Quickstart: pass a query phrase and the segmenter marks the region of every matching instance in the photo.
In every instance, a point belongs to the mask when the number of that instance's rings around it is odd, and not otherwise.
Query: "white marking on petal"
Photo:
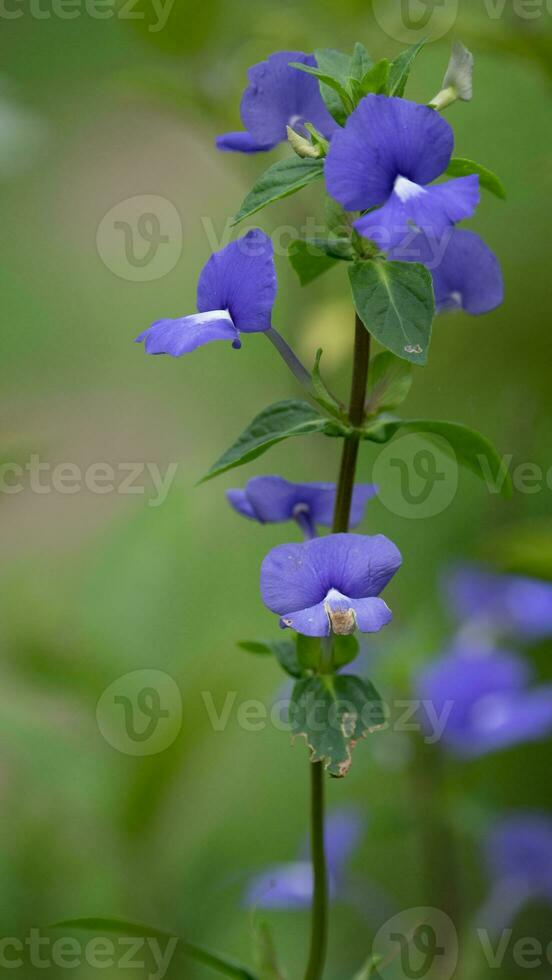
[[[218,320],[222,319],[226,320],[234,326],[233,321],[228,309],[224,310],[216,310],[194,314],[193,316],[196,323],[200,324],[212,321],[214,319]]]
[[[404,203],[411,199],[427,193],[426,189],[418,184],[400,175],[395,179],[394,191],[402,202]]]
[[[462,293],[459,291],[453,291],[450,295],[450,299],[456,306],[460,308],[462,307],[463,299]]]

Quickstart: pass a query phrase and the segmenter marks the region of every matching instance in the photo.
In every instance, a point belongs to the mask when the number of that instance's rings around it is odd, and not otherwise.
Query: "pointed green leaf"
[[[427,42],[427,38],[425,38],[408,48],[398,56],[393,63],[389,77],[389,95],[394,96],[403,97],[408,80],[415,61],[419,53]]]
[[[403,403],[409,393],[412,383],[412,367],[410,363],[387,351],[379,354],[370,362],[368,386],[369,394],[367,405],[367,414],[371,415],[390,410]]]
[[[290,707],[290,715],[293,737],[304,736],[310,751],[311,762],[322,762],[331,775],[343,778],[349,771],[352,760],[352,751],[357,742],[372,732],[385,726],[386,722],[383,704],[379,696],[371,684],[353,676],[327,674],[299,680],[295,686]]]
[[[269,642],[257,641],[238,641],[236,646],[245,651],[257,655],[271,656],[273,653]]]
[[[316,402],[330,414],[337,418],[342,419],[345,409],[336,399],[326,386],[321,377],[320,370],[320,362],[323,351],[321,347],[316,353],[316,358],[311,377],[312,383],[313,396]]]
[[[356,974],[353,980],[375,980],[376,976],[378,976],[376,967],[382,962],[382,957],[377,955],[372,955],[368,960],[360,972]]]
[[[268,923],[264,922],[257,923],[254,931],[255,939],[255,960],[259,975],[259,980],[286,980],[286,977],[279,962],[276,949]]]
[[[288,249],[288,258],[302,286],[308,285],[318,277],[333,267],[337,262],[339,258],[330,255],[318,247],[316,240],[302,240],[298,239],[290,242]]]
[[[480,186],[492,193],[502,200],[506,200],[506,192],[503,184],[498,176],[490,170],[482,165],[465,158],[454,158],[453,156],[446,171],[447,175],[453,177],[462,177],[474,174],[479,176]]]
[[[96,917],[88,917],[61,921],[54,924],[50,928],[71,928],[95,933],[100,935],[113,934],[121,936],[154,937],[162,939],[178,939],[178,943],[184,954],[226,976],[241,980],[262,980],[246,967],[227,957],[182,939],[169,932],[142,924],[116,918]]]
[[[374,65],[361,79],[355,87],[355,93],[358,101],[368,94],[386,94],[389,83],[389,78],[392,65],[387,59],[383,59]]]
[[[346,212],[340,204],[328,195],[326,195],[325,204],[325,219],[326,225],[332,237],[346,238],[351,239],[352,231],[352,216]]]
[[[244,200],[239,211],[232,221],[233,226],[254,214],[269,204],[293,194],[314,181],[323,177],[324,169],[323,160],[317,159],[301,158],[294,156],[277,162],[261,175],[250,192]]]
[[[344,124],[353,107],[348,88],[351,71],[351,56],[333,49],[318,49],[314,52],[319,70],[335,79],[347,96],[345,102],[333,87],[321,82],[320,89],[322,98],[329,112],[340,125]]]
[[[350,63],[350,70],[349,68],[350,77],[359,81],[370,71],[374,64],[364,45],[358,41],[355,45],[352,57]]]
[[[376,260],[351,264],[349,271],[355,306],[358,314],[368,331],[383,345],[399,357],[417,364],[427,363],[433,317],[435,312],[434,294],[431,273],[421,264]]]
[[[315,637],[309,637],[302,634],[297,634],[296,641],[297,658],[301,666],[304,671],[315,671],[319,668],[321,656],[321,643],[319,638]]]
[[[306,402],[295,400],[286,400],[273,404],[257,415],[236,441],[217,461],[199,482],[202,483],[226,471],[251,461],[264,453],[272,446],[283,440],[293,437],[315,433],[324,433],[328,435],[341,435],[339,424],[321,416],[318,411]]]
[[[367,432],[374,431],[375,439],[371,434],[366,437],[375,441],[388,441],[400,430],[415,432],[430,439],[434,436],[438,436],[449,444],[459,464],[467,468],[482,480],[498,487],[504,496],[509,497],[512,491],[512,483],[506,460],[498,452],[489,440],[477,431],[458,423],[434,420],[404,420],[391,418],[378,420],[367,428]]]

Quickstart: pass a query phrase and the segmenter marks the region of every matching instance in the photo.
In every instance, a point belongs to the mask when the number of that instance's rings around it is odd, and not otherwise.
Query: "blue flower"
[[[297,861],[273,866],[253,878],[246,892],[246,905],[260,908],[273,908],[288,909],[309,908],[312,901],[313,882],[312,865],[308,857],[308,851],[306,847],[301,852]],[[325,830],[325,841],[330,883],[330,894],[332,899],[340,897],[345,891],[346,867],[350,858],[359,845],[365,830],[365,821],[358,810],[353,807],[342,807],[329,813]]]
[[[490,894],[478,917],[479,921],[492,934],[497,934],[510,925],[521,908],[529,901],[543,901],[552,906],[552,819],[549,814],[536,811],[520,811],[503,818],[493,825],[484,842],[484,854],[491,882]]]
[[[552,635],[552,583],[524,576],[499,574],[480,566],[466,564],[458,567],[448,574],[445,580],[447,595],[454,611],[460,620],[469,621],[483,628],[502,635],[511,634],[523,639],[533,640]]]
[[[295,520],[308,538],[316,536],[316,524],[331,527],[336,495],[336,485],[327,483],[291,483],[277,476],[253,477],[243,489],[231,489],[227,491],[227,498],[236,511],[246,518],[263,523],[276,523]],[[370,485],[357,485],[354,490],[351,513],[351,526],[357,526],[362,520],[366,502],[377,494],[376,486]]]
[[[317,78],[289,66],[292,61],[315,67],[316,63],[314,56],[300,52],[286,51],[273,54],[266,60],[250,68],[248,72],[249,84],[242,97],[240,114],[246,131],[228,133],[217,138],[217,146],[220,150],[253,153],[271,150],[279,143],[287,139],[287,126],[303,134],[305,122],[310,122],[328,139],[338,127],[323,103]]]
[[[270,329],[272,310],[277,290],[272,241],[261,231],[256,229],[212,255],[202,270],[198,283],[197,296],[198,313],[174,319],[163,319],[156,322],[136,338],[136,342],[144,341],[147,354],[167,354],[178,357],[214,340],[228,340],[235,349],[241,347],[240,333],[264,332]]]
[[[328,193],[348,211],[369,211],[354,222],[357,233],[373,240],[384,250],[401,243],[412,225],[438,239],[449,226],[473,215],[479,201],[479,178],[475,175],[454,179],[434,186],[427,186],[446,171],[452,154],[454,139],[452,128],[444,118],[432,109],[400,98],[368,95],[349,117],[344,128],[335,133],[331,142],[325,169]]]
[[[548,737],[552,732],[552,684],[531,686],[532,671],[524,658],[510,651],[493,649],[479,644],[460,642],[439,660],[431,664],[419,675],[416,686],[416,695],[422,700],[431,704],[434,712],[445,720],[442,738],[443,744],[451,753],[464,758],[478,756],[522,743]]]
[[[504,297],[504,283],[498,259],[478,235],[468,230],[448,228],[441,239],[429,238],[423,233],[409,234],[403,242],[388,253],[388,258],[392,260],[418,262],[425,264],[432,274],[437,311],[461,309],[472,315],[485,314],[502,304]]]
[[[392,615],[386,603],[378,596],[402,564],[401,554],[392,542],[382,535],[368,537],[354,534],[334,534],[297,544],[287,544],[276,547],[264,559],[261,571],[261,592],[264,603],[272,611],[280,615],[280,626],[291,628],[304,635],[322,637],[334,633],[342,635],[352,634],[357,628],[363,632],[376,632],[391,621]]]

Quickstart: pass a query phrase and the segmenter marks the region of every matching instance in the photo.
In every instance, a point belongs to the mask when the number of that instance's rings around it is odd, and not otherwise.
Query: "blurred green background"
[[[276,730],[243,731],[233,710],[224,732],[213,731],[201,692],[209,691],[219,709],[228,691],[269,703],[282,680],[274,664],[238,651],[235,640],[275,634],[277,625],[258,599],[259,565],[267,550],[295,530],[245,524],[227,507],[223,491],[260,472],[303,480],[336,478],[339,444],[321,438],[289,441],[247,468],[198,488],[194,484],[262,406],[297,393],[292,378],[261,336],[252,336],[239,354],[214,344],[183,360],[147,357],[131,340],[153,320],[193,310],[196,276],[257,174],[275,158],[217,154],[214,135],[239,126],[238,108],[247,67],[275,50],[366,45],[373,57],[395,56],[402,47],[365,0],[176,0],[162,29],[146,0],[92,17],[83,3],[59,8],[14,0],[3,9],[0,42],[0,191],[4,230],[0,240],[2,460],[24,464],[34,455],[50,466],[71,462],[83,472],[95,463],[178,465],[171,491],[160,504],[147,474],[136,481],[143,493],[66,491],[35,489],[0,494],[3,553],[0,608],[2,757],[0,770],[2,936],[20,936],[68,915],[113,914],[156,924],[250,960],[251,913],[241,906],[247,877],[267,864],[294,859],[306,826],[308,783],[306,749]],[[420,56],[410,86],[409,97],[425,102],[438,91],[453,37],[465,41],[476,56],[475,101],[450,109],[458,154],[480,161],[500,174],[508,190],[506,204],[486,195],[472,225],[501,257],[507,288],[505,306],[483,319],[446,315],[436,323],[429,367],[417,370],[408,414],[461,421],[484,431],[517,464],[551,467],[551,428],[549,256],[551,180],[550,103],[551,16],[543,4],[540,17],[525,19],[512,7],[462,0],[453,26]],[[390,535],[406,558],[388,596],[395,616],[374,676],[386,697],[407,678],[410,666],[436,655],[450,632],[438,590],[442,568],[460,556],[485,556],[504,566],[552,576],[550,486],[503,501],[468,474],[461,474],[458,493],[445,511],[424,521],[399,517],[375,501],[362,528]],[[327,786],[330,805],[352,800],[370,813],[369,829],[353,866],[384,888],[397,909],[424,903],[417,827],[407,753],[391,734],[382,733],[358,748],[350,777]],[[550,745],[542,743],[448,769],[446,804],[455,819],[472,908],[485,897],[475,838],[487,815],[508,806],[550,806]],[[164,752],[140,758],[119,752],[101,735],[95,705],[109,683],[138,668],[166,671],[181,689],[184,717],[179,735]],[[326,347],[326,378],[344,395],[353,325],[348,288],[341,267],[303,292],[281,256],[275,324],[309,364],[318,345]],[[170,269],[154,280],[124,259],[122,221],[139,216],[150,194],[171,202]],[[370,950],[371,929],[360,912],[335,907],[328,980],[351,977]],[[306,950],[308,916],[298,911],[269,916],[292,979],[300,974]],[[259,214],[259,224],[270,233],[322,212],[318,188]],[[208,980],[208,969],[175,960],[168,976]],[[359,476],[368,482],[378,449],[364,448]],[[552,676],[547,650],[531,651],[543,679]],[[64,975],[66,970],[27,967],[24,977]],[[120,967],[101,971],[105,978],[149,974]],[[81,980],[99,972],[85,966],[71,972]],[[136,238],[137,255],[149,246]]]

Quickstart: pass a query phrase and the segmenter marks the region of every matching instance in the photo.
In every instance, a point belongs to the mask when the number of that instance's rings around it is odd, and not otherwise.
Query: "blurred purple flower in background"
[[[329,636],[331,632],[341,635],[353,633],[357,628],[363,632],[377,632],[391,620],[392,616],[387,604],[378,596],[401,565],[402,559],[397,547],[383,535],[367,536],[352,534],[334,534],[297,544],[287,544],[276,547],[264,558],[261,571],[261,592],[264,603],[272,611],[280,615],[280,626],[291,628],[307,636]]]
[[[440,240],[429,238],[424,234],[408,235],[403,243],[390,251],[387,257],[392,260],[423,263],[432,273],[437,311],[461,309],[472,315],[481,315],[498,307],[504,300],[504,285],[500,265],[497,258],[480,237],[473,232],[462,229],[448,229]]]
[[[295,520],[307,538],[316,537],[316,524],[331,527],[336,495],[336,485],[328,483],[292,483],[277,476],[263,476],[250,479],[244,489],[231,489],[227,491],[226,496],[233,508],[244,517],[263,523],[276,523]],[[350,524],[353,528],[362,521],[366,502],[376,495],[377,489],[374,485],[357,485],[354,490],[352,503]]]
[[[311,907],[313,886],[312,869],[307,845],[301,849],[298,861],[273,866],[252,879],[247,890],[246,905],[262,908],[276,908],[287,909]],[[358,848],[365,831],[365,819],[357,808],[350,806],[345,806],[330,812],[327,819],[325,833],[325,840],[329,874],[330,895],[333,900],[344,894],[347,863]]]
[[[329,139],[338,126],[325,106],[321,96],[318,80],[306,73],[290,67],[292,61],[316,67],[316,60],[313,55],[292,51],[272,53],[266,60],[248,69],[249,84],[242,97],[240,112],[245,131],[227,133],[217,138],[216,144],[219,150],[249,153],[268,151],[287,139],[287,125],[305,136],[304,124],[308,122]]]
[[[552,818],[546,813],[535,811],[521,811],[502,818],[492,828],[484,841],[484,854],[491,882],[490,894],[478,917],[478,922],[492,933],[498,933],[508,927],[526,902],[533,900],[545,902],[552,906]]]
[[[136,342],[144,341],[147,354],[165,354],[178,357],[212,341],[227,340],[237,349],[241,347],[240,333],[262,332],[270,330],[272,312],[277,290],[277,282],[273,258],[273,247],[270,238],[259,229],[255,229],[211,256],[202,271],[198,282],[197,295],[198,313],[180,318],[159,320],[137,337]]]
[[[454,144],[453,130],[447,121],[432,109],[400,98],[368,94],[348,118],[345,127],[334,134],[327,157],[325,170],[327,190],[348,211],[375,209],[357,219],[353,224],[359,234],[374,241],[384,250],[400,244],[413,225],[433,237],[440,237],[447,228],[461,220],[472,216],[479,202],[479,178],[475,175],[453,179],[437,185],[427,186],[446,171],[451,158]]]
[[[445,578],[445,587],[449,603],[460,621],[470,620],[498,634],[513,634],[523,639],[535,640],[552,635],[552,583],[517,575],[499,574],[475,565],[466,564],[453,569]]]
[[[532,673],[530,665],[523,657],[508,651],[492,649],[472,642],[456,646],[438,661],[432,663],[419,675],[416,686],[416,694],[421,700],[430,702],[435,712],[446,719],[442,736],[442,744],[454,754],[461,757],[474,757],[521,743],[546,737],[552,733],[552,683],[530,687]]]

